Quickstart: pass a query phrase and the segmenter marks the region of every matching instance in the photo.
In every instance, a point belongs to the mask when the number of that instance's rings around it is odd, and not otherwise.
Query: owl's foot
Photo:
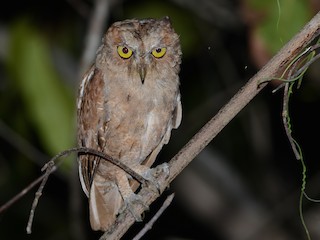
[[[124,209],[122,210],[128,209],[135,219],[136,221],[140,222],[142,221],[142,217],[141,217],[140,213],[137,212],[136,209],[135,205],[138,204],[143,206],[144,210],[145,211],[149,209],[149,207],[143,202],[142,197],[134,193],[132,193],[128,198],[124,199]]]
[[[159,194],[163,191],[157,179],[160,175],[164,175],[165,179],[169,177],[170,172],[169,169],[169,165],[166,163],[164,163],[159,165],[154,168],[149,169],[142,174],[142,175],[147,181],[147,186],[142,186],[148,188]]]

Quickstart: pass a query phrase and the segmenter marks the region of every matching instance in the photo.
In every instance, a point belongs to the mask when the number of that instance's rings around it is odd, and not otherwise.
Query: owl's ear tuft
[[[170,16],[166,16],[162,18],[162,21],[169,25],[171,25],[171,21],[169,17]]]

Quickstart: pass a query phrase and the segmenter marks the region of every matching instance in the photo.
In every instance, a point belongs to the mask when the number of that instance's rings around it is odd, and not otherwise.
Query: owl
[[[179,88],[179,73],[182,53],[178,36],[172,27],[169,18],[158,19],[128,20],[116,22],[108,29],[97,52],[96,59],[94,63],[84,76],[80,86],[77,104],[77,132],[78,146],[90,148],[100,151],[111,157],[120,161],[141,175],[147,177],[156,158],[163,145],[168,143],[172,129],[180,125],[182,112]],[[89,207],[90,223],[93,230],[106,231],[114,222],[118,214],[127,208],[132,211],[132,206],[140,201],[136,191],[137,187],[132,182],[132,177],[118,167],[93,155],[78,154],[80,181],[84,192],[89,200]],[[138,215],[131,211],[135,218],[140,219]]]

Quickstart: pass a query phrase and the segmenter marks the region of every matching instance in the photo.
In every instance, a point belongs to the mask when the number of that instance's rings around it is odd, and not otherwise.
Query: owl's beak
[[[146,73],[146,66],[144,65],[140,65],[138,68],[138,70],[142,84],[144,84]]]

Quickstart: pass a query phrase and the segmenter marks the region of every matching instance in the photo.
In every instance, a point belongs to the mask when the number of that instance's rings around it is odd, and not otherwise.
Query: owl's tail
[[[101,179],[97,175],[92,183],[90,191],[89,203],[90,221],[92,229],[98,231],[96,230],[106,231],[114,222],[116,217],[119,212],[122,205],[123,205],[123,201],[121,195],[117,186],[115,182],[109,181],[104,180],[106,179]]]

